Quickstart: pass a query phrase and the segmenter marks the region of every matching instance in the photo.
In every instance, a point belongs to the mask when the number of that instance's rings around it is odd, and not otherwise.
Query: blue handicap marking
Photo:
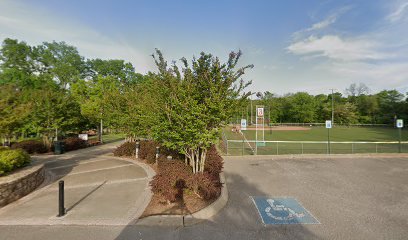
[[[282,198],[260,197],[252,197],[253,201],[257,208],[262,220],[264,224],[319,224],[319,221],[310,214],[296,199],[292,198]]]

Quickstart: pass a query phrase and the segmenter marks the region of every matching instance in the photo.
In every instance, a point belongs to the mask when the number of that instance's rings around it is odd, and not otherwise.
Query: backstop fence
[[[239,140],[227,140],[224,135],[223,140],[223,150],[228,155],[273,155],[296,154],[345,154],[368,153],[408,153],[408,141],[400,142],[396,141],[390,142],[347,142],[331,141],[330,143],[326,141],[269,141]]]

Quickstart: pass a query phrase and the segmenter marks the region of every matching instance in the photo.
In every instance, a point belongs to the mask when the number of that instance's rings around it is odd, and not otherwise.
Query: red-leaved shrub
[[[205,172],[203,173],[198,173],[193,175],[189,178],[188,179],[187,183],[187,187],[196,194],[200,196],[202,198],[206,200],[210,200],[215,198],[219,196],[220,195],[221,187],[219,180],[214,179],[209,173]]]
[[[70,137],[63,140],[63,141],[65,145],[65,151],[70,151],[85,148],[87,147],[87,142],[84,140],[77,137]]]
[[[161,161],[158,166],[158,172],[150,183],[153,193],[161,195],[164,199],[170,202],[173,202],[181,198],[182,198],[184,189],[187,188],[187,182],[189,178],[193,175],[191,167],[186,165],[183,161],[177,160],[171,161]]]
[[[87,141],[87,145],[90,146],[95,146],[100,144],[100,141],[97,139],[88,139]]]
[[[116,148],[113,153],[115,157],[116,156],[133,156],[135,155],[135,151],[136,143],[134,142],[126,142]]]
[[[176,151],[168,149],[162,146],[158,143],[152,140],[144,140],[140,141],[139,150],[139,158],[145,160],[150,164],[154,164],[156,161],[156,147],[160,147],[159,160],[166,160],[168,156],[172,156],[172,159],[184,159],[184,156]],[[116,148],[113,152],[115,156],[135,156],[135,152],[136,142],[125,142],[125,143]]]
[[[147,162],[151,164],[155,163],[156,149],[157,145],[158,146],[160,147],[159,143],[156,142],[151,140],[143,140],[145,141],[140,141],[140,147],[139,154],[139,158],[146,160]]]
[[[222,171],[223,165],[223,160],[221,156],[219,154],[214,144],[208,150],[206,156],[206,158],[204,170],[206,172],[214,179],[219,179],[219,175]]]
[[[30,154],[37,153],[44,153],[48,152],[48,150],[46,146],[44,145],[42,141],[34,140],[24,140],[26,141],[16,142],[18,143],[13,143],[11,147],[13,149],[22,149],[26,151],[26,152]]]

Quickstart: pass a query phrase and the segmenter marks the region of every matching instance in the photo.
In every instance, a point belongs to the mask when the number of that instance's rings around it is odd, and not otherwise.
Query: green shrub
[[[21,149],[13,149],[11,150],[4,150],[0,151],[0,175],[2,175],[8,172],[10,172],[18,168],[20,168],[30,163],[30,157],[27,152]]]
[[[26,152],[30,154],[37,153],[44,153],[48,152],[48,150],[46,146],[44,145],[42,141],[34,140],[24,140],[26,141],[17,142],[12,144],[11,148],[14,149],[22,149],[26,151]]]
[[[0,146],[0,152],[6,150],[10,149],[7,147]]]

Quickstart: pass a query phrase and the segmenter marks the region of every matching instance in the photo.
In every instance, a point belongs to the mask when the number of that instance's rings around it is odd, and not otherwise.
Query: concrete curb
[[[229,196],[226,182],[224,172],[220,172],[220,181],[223,185],[219,198],[213,202],[213,203],[197,212],[187,215],[161,215],[151,216],[144,218],[138,220],[134,225],[144,225],[177,226],[183,226],[196,224],[207,219],[209,219],[217,214],[227,204]]]

